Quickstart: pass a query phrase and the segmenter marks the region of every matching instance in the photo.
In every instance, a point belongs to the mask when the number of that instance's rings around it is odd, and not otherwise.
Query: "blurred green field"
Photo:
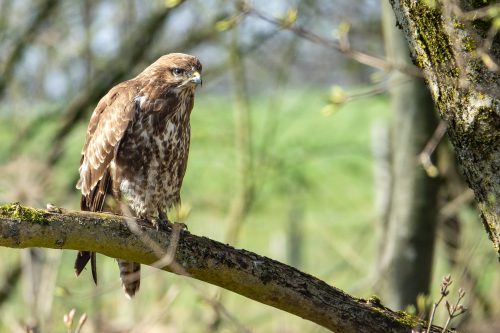
[[[371,132],[373,124],[387,122],[389,115],[387,97],[379,96],[353,101],[326,118],[321,112],[327,92],[320,91],[288,92],[278,109],[272,107],[273,96],[261,96],[252,98],[252,130],[256,195],[251,211],[244,224],[237,246],[286,263],[293,262],[298,268],[359,297],[369,297],[373,292],[371,282],[377,251],[376,227],[377,219],[374,204],[373,160],[371,150]],[[143,267],[141,290],[133,301],[128,301],[121,290],[117,267],[113,259],[98,256],[100,286],[94,287],[88,271],[76,280],[73,271],[74,251],[62,251],[51,315],[52,320],[47,324],[48,332],[64,332],[62,316],[74,306],[79,314],[87,312],[91,321],[101,320],[104,326],[135,327],[137,332],[153,332],[152,325],[162,325],[166,332],[206,332],[213,313],[210,306],[199,297],[200,290],[204,295],[217,295],[218,289],[210,285]],[[226,217],[236,188],[233,110],[228,97],[208,96],[201,89],[192,116],[192,139],[190,156],[182,194],[183,206],[191,209],[186,223],[192,233],[224,241],[227,228]],[[52,171],[50,178],[35,195],[35,201],[42,208],[47,201],[66,208],[78,208],[78,194],[74,186],[77,176],[80,150],[84,139],[85,123],[66,139],[63,158]],[[283,312],[225,291],[223,296],[224,306],[245,326],[256,332],[323,332],[318,326]],[[58,117],[49,117],[38,125],[28,144],[21,146],[18,154],[30,157],[18,166],[27,172],[46,157],[52,133],[57,127]],[[10,117],[1,119],[0,128],[0,161],[4,164],[13,159],[8,150],[29,120]],[[23,306],[21,290],[17,290],[15,301],[6,305],[0,315],[0,332],[29,313]],[[483,231],[476,222],[474,214],[469,213],[470,242],[476,244],[474,257],[491,251]],[[0,249],[0,274],[20,255],[18,250]],[[21,191],[16,179],[6,179],[0,193],[2,201],[9,200],[13,190],[10,185]],[[446,268],[438,254],[439,264],[433,279],[436,289]],[[489,288],[499,276],[486,270],[484,288]],[[222,324],[222,332],[238,331],[234,324],[226,320]],[[292,238],[298,255],[292,255]],[[50,251],[51,255],[57,257],[61,251]],[[484,258],[494,258],[490,252]],[[489,265],[479,260],[477,265]]]

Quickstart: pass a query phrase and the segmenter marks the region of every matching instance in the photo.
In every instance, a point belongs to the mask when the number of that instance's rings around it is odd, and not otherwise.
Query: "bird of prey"
[[[77,188],[81,190],[81,209],[87,211],[108,212],[124,214],[124,205],[137,218],[151,221],[159,230],[167,225],[166,210],[180,202],[180,191],[187,164],[190,141],[190,115],[193,108],[195,88],[202,83],[201,75],[202,65],[196,57],[180,53],[171,53],[161,57],[136,77],[115,86],[100,100],[91,117],[82,151]],[[125,293],[129,298],[134,296],[140,285],[140,264],[118,259],[121,280]],[[97,285],[95,252],[80,251],[75,262],[75,270],[78,277],[90,259],[93,279]]]

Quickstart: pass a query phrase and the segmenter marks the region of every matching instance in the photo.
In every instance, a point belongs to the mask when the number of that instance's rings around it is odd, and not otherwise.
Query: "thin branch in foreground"
[[[168,246],[162,246],[149,237],[140,227],[137,220],[132,217],[132,213],[128,207],[128,206],[122,203],[121,206],[121,211],[125,213],[125,220],[130,231],[142,240],[145,245],[154,252],[158,259],[158,260],[150,265],[151,266],[160,269],[168,267],[171,272],[182,276],[191,277],[189,273],[177,262],[175,257],[177,252],[177,247],[179,243],[180,236],[185,227],[180,223],[174,223],[171,228],[171,233]],[[191,280],[187,280],[188,284],[193,288],[200,298],[210,305],[217,311],[225,315],[230,322],[235,325],[239,332],[249,333],[250,332],[221,302],[215,299],[212,299],[206,295],[205,291],[198,286],[194,284]],[[140,278],[140,272],[131,278],[136,279]]]
[[[213,284],[268,305],[272,306],[316,323],[333,331],[348,333],[388,333],[411,332],[413,327],[425,327],[426,323],[415,317],[402,312],[394,312],[379,303],[355,298],[332,286],[308,274],[276,261],[245,250],[240,250],[205,237],[200,237],[183,230],[179,238],[174,260],[193,278]],[[36,209],[16,204],[0,206],[0,246],[16,248],[38,247],[79,250],[97,252],[109,256],[148,265],[158,262],[159,257],[139,236],[131,232],[124,217],[101,213],[73,211],[61,209],[61,212]],[[142,233],[167,251],[172,240],[172,230],[162,232],[152,229],[150,225],[137,221]],[[432,325],[431,332],[440,332],[441,328]],[[172,272],[171,265],[160,269]]]
[[[432,136],[421,153],[419,155],[419,159],[420,163],[426,172],[429,177],[437,177],[439,174],[439,170],[432,161],[431,158],[432,155],[444,136],[447,129],[447,125],[446,121],[442,120],[439,123]]]
[[[443,278],[440,289],[440,297],[437,302],[434,303],[431,312],[429,321],[429,325],[425,333],[429,333],[431,329],[431,323],[433,322],[436,311],[438,306],[449,293],[448,287],[450,286],[452,282],[451,277],[452,276],[448,275]]]
[[[76,308],[75,310],[74,308],[69,311],[69,313],[64,315],[63,320],[64,324],[67,328],[67,332],[70,333],[80,333],[82,328],[86,321],[88,317],[86,313],[83,313],[80,317],[76,327],[74,331],[73,330],[73,322],[74,316],[76,312]]]

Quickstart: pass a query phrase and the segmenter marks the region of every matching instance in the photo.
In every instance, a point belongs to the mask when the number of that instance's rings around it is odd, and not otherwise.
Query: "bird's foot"
[[[153,220],[153,224],[155,227],[157,231],[167,231],[171,229],[172,227],[172,225],[167,216],[163,211],[159,209],[158,212],[158,216],[157,218]]]
[[[187,225],[183,223],[175,222],[171,223],[169,220],[165,220],[159,219],[158,220],[154,220],[153,223],[157,231],[173,231],[171,230],[187,231],[188,229]]]
[[[157,231],[168,231],[172,230],[187,231],[188,229],[187,225],[183,223],[179,222],[175,222],[173,223],[169,221],[167,216],[163,211],[159,211],[158,218],[157,218],[153,220],[153,224],[155,227]]]
[[[62,209],[58,207],[51,203],[47,203],[46,207],[49,212],[54,213],[62,213]]]
[[[160,218],[153,220],[153,224],[155,227],[157,231],[167,231],[171,230],[172,226],[172,223],[167,219]]]
[[[173,224],[173,228],[179,229],[181,231],[188,231],[188,228],[186,224],[181,222],[174,222]]]

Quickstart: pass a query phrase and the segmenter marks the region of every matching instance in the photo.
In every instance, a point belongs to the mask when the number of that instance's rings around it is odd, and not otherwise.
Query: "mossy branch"
[[[15,248],[37,247],[93,251],[112,257],[123,259],[157,267],[159,261],[158,248],[162,248],[167,255],[170,249],[175,248],[174,260],[170,265],[160,268],[166,271],[185,275],[223,288],[314,322],[333,331],[346,333],[353,332],[387,333],[392,332],[411,332],[414,327],[427,327],[424,322],[403,312],[394,312],[380,304],[377,298],[366,300],[354,298],[316,278],[284,264],[245,250],[235,249],[219,242],[184,231],[176,234],[175,230],[158,231],[139,221],[135,231],[130,228],[130,219],[110,214],[65,210],[57,208],[48,210],[31,208],[17,204],[0,205],[0,246]],[[434,326],[432,332],[441,332],[440,328]]]

